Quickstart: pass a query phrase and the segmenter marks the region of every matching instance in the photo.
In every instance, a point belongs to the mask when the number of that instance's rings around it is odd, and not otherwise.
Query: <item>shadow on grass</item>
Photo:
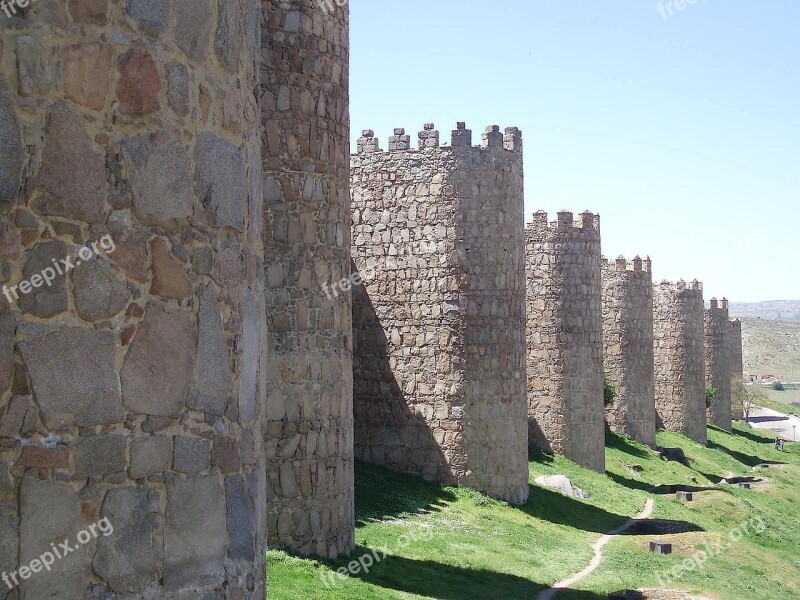
[[[488,600],[507,600],[517,598],[535,599],[540,592],[549,586],[514,575],[482,569],[473,569],[454,566],[428,560],[418,560],[392,555],[383,558],[381,551],[359,546],[351,556],[350,560],[369,557],[374,561],[375,555],[382,557],[366,573],[362,571],[351,576],[373,586],[440,600],[473,600],[477,598]],[[607,596],[586,592],[568,590],[558,598],[574,598],[578,600],[598,600]],[[347,565],[349,560],[321,561],[334,570]]]
[[[546,488],[531,485],[529,501],[518,509],[531,516],[553,523],[567,526],[589,532],[605,534],[628,521],[630,516],[612,513],[595,506]],[[675,521],[674,526],[683,528],[687,531],[703,531],[695,525],[681,521]],[[629,529],[619,535],[626,535],[635,534],[635,530]]]
[[[734,436],[744,438],[750,441],[761,444],[767,444],[772,445],[775,437],[763,435],[765,434],[758,435],[754,432],[752,432],[740,429],[734,428],[732,433],[728,434]]]
[[[620,451],[632,456],[640,458],[652,458],[651,454],[643,448],[637,445],[629,439],[623,436],[607,430],[606,433],[606,447]]]
[[[709,440],[707,447],[711,449],[715,449],[727,454],[737,461],[746,466],[751,467],[761,464],[785,464],[779,462],[766,460],[761,458],[757,455],[746,454],[732,449],[720,443]]]
[[[449,488],[434,482],[428,482],[418,477],[396,473],[381,467],[361,463],[357,461],[355,465],[355,512],[357,527],[370,521],[412,514],[427,513],[440,510],[447,503],[456,500],[456,496]]]

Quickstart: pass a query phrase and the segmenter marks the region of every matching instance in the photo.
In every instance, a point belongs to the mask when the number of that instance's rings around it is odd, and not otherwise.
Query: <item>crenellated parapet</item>
[[[705,384],[704,302],[702,282],[695,280],[690,283],[680,280],[676,282],[663,281],[653,286],[654,312],[654,352],[656,408],[658,424],[668,430],[679,432],[703,444],[707,442]]]
[[[613,406],[606,407],[606,420],[612,430],[629,436],[644,444],[655,445],[656,418],[655,413],[653,337],[653,304],[652,265],[649,256],[644,261],[637,255],[632,261],[620,256],[612,262],[605,259],[601,260],[603,289],[603,330],[604,364],[607,377],[617,390]]]
[[[603,356],[602,337],[600,216],[586,210],[576,220],[572,212],[564,210],[558,213],[555,221],[549,223],[547,212],[537,211],[526,228],[527,364],[529,443],[534,447],[562,454],[588,468],[603,472],[605,436],[603,397]]]
[[[524,502],[528,495],[527,430],[525,391],[525,321],[522,136],[516,128],[487,127],[480,146],[472,147],[472,132],[461,122],[452,133],[451,146],[439,147],[439,132],[429,123],[418,133],[419,149],[410,148],[410,136],[396,128],[385,152],[369,130],[358,141],[359,152],[351,156],[352,229],[353,257],[358,283],[353,289],[355,454],[361,460],[451,484],[465,485],[514,503]]]
[[[509,127],[502,131],[498,125],[488,126],[481,135],[481,144],[473,147],[473,131],[466,128],[465,122],[458,122],[456,128],[451,133],[450,146],[440,146],[440,134],[433,123],[428,123],[424,125],[422,130],[418,132],[418,149],[411,148],[411,135],[406,133],[406,128],[396,128],[388,140],[387,152],[407,151],[428,151],[436,149],[459,149],[468,148],[501,149],[521,153],[523,148],[521,131],[515,127]],[[373,130],[365,129],[357,140],[356,149],[356,154],[367,154],[385,152],[380,147],[379,139]]]
[[[720,302],[715,298],[711,298],[709,307],[704,314],[705,348],[705,370],[706,382],[715,388],[716,394],[711,405],[707,410],[707,418],[713,424],[728,431],[732,429],[731,410],[731,382],[732,376],[729,333],[730,325],[728,306],[728,300],[724,298]]]

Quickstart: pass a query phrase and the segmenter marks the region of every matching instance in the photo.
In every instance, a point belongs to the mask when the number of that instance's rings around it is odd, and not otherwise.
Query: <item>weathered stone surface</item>
[[[19,520],[16,507],[5,504],[0,504],[0,572],[10,573],[15,571],[19,565],[18,554]],[[13,593],[4,587],[0,589],[0,598],[4,600],[15,600]],[[5,468],[4,464],[0,460],[0,482],[3,481],[2,473]],[[0,501],[5,493],[0,491]],[[3,483],[0,483],[0,490],[3,489]]]
[[[242,422],[249,422],[255,420],[258,415],[258,406],[257,399],[259,380],[259,374],[266,377],[266,368],[259,369],[265,359],[267,350],[265,341],[267,338],[265,312],[263,308],[258,306],[258,300],[255,293],[247,288],[243,293],[242,305],[243,319],[243,336],[242,369],[239,385],[239,417]],[[267,385],[262,385],[261,393],[266,394]]]
[[[0,155],[3,159],[0,163],[0,205],[11,203],[16,199],[21,185],[20,179],[23,151],[17,119],[9,97],[8,91],[4,79],[0,75]]]
[[[125,359],[121,373],[123,402],[126,408],[134,413],[158,416],[177,417],[182,413],[195,364],[196,332],[194,321],[184,311],[154,300],[148,303],[145,317]]]
[[[106,22],[106,17],[108,0],[69,0],[69,11],[74,22],[98,25],[104,25]]]
[[[0,438],[15,438],[18,436],[24,420],[25,415],[28,409],[28,398],[20,395],[15,395],[9,402],[0,422]]]
[[[147,245],[148,237],[144,232],[134,231],[119,237],[115,237],[115,250],[109,255],[112,260],[122,267],[129,276],[136,281],[143,283],[147,281],[149,270],[150,261],[148,257]]]
[[[709,308],[704,312],[705,359],[705,377],[706,383],[714,387],[716,394],[707,412],[707,419],[713,424],[730,432],[732,428],[732,381],[733,375],[731,350],[730,341],[730,324],[728,303],[727,299],[723,299],[721,305],[716,299],[712,299]]]
[[[20,467],[27,467],[49,469],[60,469],[69,467],[69,449],[64,446],[58,446],[54,448],[48,448],[37,446],[25,446],[22,451],[18,460],[15,466]]]
[[[167,65],[166,69],[167,81],[167,96],[170,107],[177,113],[182,116],[187,115],[190,107],[189,86],[189,74],[186,66],[179,62],[173,61]]]
[[[206,208],[210,221],[218,227],[231,227],[241,232],[244,228],[244,219],[247,196],[247,182],[244,162],[242,154],[233,144],[212,134],[202,133],[198,138],[195,150],[195,179],[197,192]]]
[[[142,430],[146,433],[154,433],[167,428],[173,423],[173,420],[165,417],[155,417],[151,416],[144,420],[141,426]]]
[[[175,257],[171,252],[166,241],[161,238],[156,238],[151,243],[153,278],[150,293],[168,298],[178,299],[191,296],[193,292],[192,282],[185,268]]]
[[[230,370],[228,349],[216,290],[210,285],[205,288],[200,299],[197,357],[197,362],[193,390],[188,402],[189,407],[217,415],[223,415],[226,400],[230,392]]]
[[[116,93],[119,103],[119,112],[124,115],[144,115],[160,110],[158,95],[161,88],[161,81],[158,69],[151,54],[141,46],[136,46],[121,56],[118,61],[118,68],[120,75]]]
[[[215,52],[220,61],[232,71],[236,70],[240,64],[242,51],[245,40],[245,31],[244,16],[241,3],[236,2],[219,3],[218,20],[215,43]]]
[[[214,436],[212,455],[212,464],[225,474],[237,472],[242,468],[241,459],[240,446],[237,439],[219,434]]]
[[[206,57],[208,53],[214,17],[209,0],[176,0],[175,5],[176,16],[175,35],[177,44],[189,57],[199,61]]]
[[[102,44],[76,44],[68,47],[64,71],[64,90],[65,96],[79,104],[98,111],[104,107],[109,90],[113,50],[110,46]]]
[[[57,104],[49,110],[45,132],[45,145],[39,179],[42,195],[33,202],[33,209],[42,214],[68,217],[90,222],[99,220],[105,206],[106,186],[105,156],[96,150],[86,132],[83,118],[64,104]]]
[[[88,578],[88,560],[86,546],[75,544],[76,534],[84,528],[81,501],[70,485],[48,480],[40,480],[27,476],[21,484],[20,497],[19,564],[27,565],[50,548],[51,543],[69,540],[71,546],[78,546],[73,552],[54,562],[50,571],[42,571],[21,584],[21,600],[38,600],[46,598],[81,598]]]
[[[126,448],[126,439],[125,435],[109,434],[104,434],[82,439],[77,444],[75,473],[76,477],[102,476],[121,472],[125,470],[126,464],[125,456]]]
[[[202,471],[210,468],[211,443],[207,440],[202,438],[196,438],[185,436],[176,436],[174,440],[174,469],[179,472],[185,473],[191,475],[196,475]]]
[[[169,470],[172,464],[173,448],[172,438],[167,436],[150,436],[134,441],[131,445],[131,461],[129,471],[131,478],[136,479],[149,477]]]
[[[64,268],[62,261],[67,257],[66,243],[59,241],[46,241],[38,244],[26,252],[23,276],[16,288],[10,288],[10,294],[14,297],[22,311],[42,317],[51,317],[67,310],[68,304],[67,291],[64,274],[59,274],[56,267]],[[46,269],[50,284],[42,275]]]
[[[208,476],[185,479],[172,475],[167,477],[167,510],[164,537],[164,561],[163,578],[165,587],[169,590],[175,590],[188,585],[205,586],[219,580],[223,575],[225,554],[228,546],[226,505],[222,483],[217,476]],[[215,535],[209,536],[211,530]]]
[[[572,484],[571,480],[567,476],[561,475],[552,475],[548,476],[540,476],[535,479],[536,484],[555,490],[567,496],[584,499],[589,498],[589,494]]]
[[[0,309],[0,394],[3,394],[9,387],[12,381],[14,364],[14,338],[16,326],[16,318],[15,313],[4,307]]]
[[[168,230],[180,228],[193,213],[193,194],[191,188],[191,172],[190,161],[183,141],[178,133],[170,130],[163,130],[153,135],[142,135],[126,139],[122,144],[122,148],[130,179],[133,196],[134,211],[138,219],[146,225],[163,227]]]
[[[73,286],[76,310],[82,319],[89,321],[96,321],[111,318],[119,313],[126,305],[130,297],[130,293],[125,282],[115,271],[110,264],[98,258],[93,260],[83,262],[72,272]]]
[[[46,95],[51,88],[53,78],[42,51],[42,40],[34,36],[16,36],[16,46],[17,66],[19,81],[19,96],[28,97],[35,95]]]
[[[148,489],[137,486],[111,489],[104,499],[101,515],[113,525],[113,533],[109,535],[102,535],[98,538],[97,551],[93,563],[94,571],[108,583],[113,591],[119,593],[135,593],[143,591],[153,581],[158,579],[156,556],[156,549],[154,545],[152,517],[149,510]]]
[[[170,3],[166,0],[127,0],[126,12],[140,29],[151,35],[156,36],[162,32],[166,26],[169,16],[169,11]]]
[[[225,478],[225,486],[227,501],[227,521],[231,544],[228,554],[230,558],[236,560],[253,561],[255,557],[255,541],[254,537],[255,513],[253,501],[249,494],[244,478],[239,475],[232,475]]]
[[[21,239],[17,227],[6,219],[0,219],[0,258],[11,260],[15,260],[19,258],[20,254],[20,247]]]
[[[122,422],[123,417],[119,380],[114,367],[114,341],[112,332],[73,328],[66,328],[18,344],[30,375],[35,399],[48,426],[54,428],[68,424],[84,426]]]

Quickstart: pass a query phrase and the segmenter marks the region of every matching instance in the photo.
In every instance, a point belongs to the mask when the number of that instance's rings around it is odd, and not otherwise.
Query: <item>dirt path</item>
[[[633,526],[637,521],[648,518],[652,513],[654,505],[653,499],[648,499],[643,511],[630,519],[625,523],[599,538],[592,546],[594,553],[594,557],[590,563],[586,568],[566,579],[555,584],[550,588],[541,592],[538,597],[538,600],[551,600],[562,590],[568,588],[589,575],[596,570],[602,560],[602,548],[615,536]]]

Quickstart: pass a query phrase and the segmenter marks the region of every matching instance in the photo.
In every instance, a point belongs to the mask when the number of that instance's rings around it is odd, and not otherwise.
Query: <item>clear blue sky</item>
[[[485,125],[520,126],[525,142],[526,222],[535,209],[600,212],[605,256],[652,256],[655,279],[702,279],[707,298],[727,296],[734,302],[800,298],[800,218],[800,3],[795,0],[698,0],[664,20],[651,0],[350,0],[352,45],[351,108],[353,141],[364,128],[374,129],[383,149],[394,127],[405,127],[416,145],[416,133],[425,122],[434,122],[446,141],[457,121],[466,121],[476,144]]]

